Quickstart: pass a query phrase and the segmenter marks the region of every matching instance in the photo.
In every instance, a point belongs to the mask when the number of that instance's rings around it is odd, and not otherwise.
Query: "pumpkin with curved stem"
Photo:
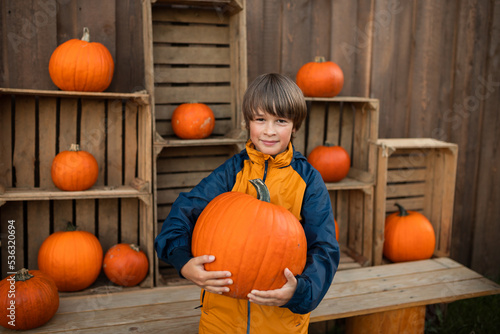
[[[209,203],[198,218],[193,232],[192,245],[192,252],[194,256],[208,255],[215,255],[215,262],[205,264],[205,269],[209,271],[227,270],[231,272],[233,284],[229,286],[230,291],[222,294],[236,298],[246,299],[251,290],[271,290],[281,288],[286,282],[284,271],[286,267],[295,275],[301,274],[305,266],[307,253],[307,243],[304,231],[300,223],[294,215],[283,207],[270,203],[269,192],[263,181],[258,179],[249,181],[257,188],[258,199],[248,194],[237,192],[227,192],[218,196]]]
[[[326,182],[338,182],[345,178],[349,174],[351,160],[346,150],[340,146],[335,146],[325,143],[325,145],[321,145],[314,148],[310,153],[307,159],[310,164],[319,171],[325,183]]]
[[[95,282],[102,268],[103,252],[102,247],[98,239],[92,233],[85,231],[77,231],[73,224],[69,223],[66,231],[59,231],[52,234],[43,241],[38,253],[38,263],[39,269],[51,276],[55,282],[59,291],[78,291],[86,288]]]
[[[173,112],[171,122],[174,133],[179,137],[183,139],[202,139],[208,137],[213,131],[215,123],[215,119],[213,111],[206,105],[202,103],[185,103],[178,106]]]
[[[94,185],[98,178],[98,164],[93,155],[88,152],[81,150],[78,144],[72,144],[69,150],[58,153],[54,159],[51,168],[51,175],[54,185],[62,190],[69,191],[82,191],[88,189]]]
[[[385,223],[383,254],[387,258],[393,262],[401,262],[428,259],[433,255],[436,241],[433,227],[429,220],[422,214],[414,211],[407,210],[397,202],[396,204],[400,211],[391,214],[386,218]]]
[[[302,66],[297,73],[296,78],[296,83],[303,92],[304,96],[309,97],[333,97],[339,94],[343,87],[344,81],[344,77],[343,72],[339,66],[335,63],[330,61],[325,61],[325,57],[316,57],[314,62],[307,63]]]
[[[114,71],[114,61],[109,51],[103,44],[95,42],[90,42],[90,33],[86,26],[83,30],[83,36],[81,40],[73,39],[67,41],[56,48],[52,54],[49,63],[49,73],[52,80],[57,87],[65,91],[103,92],[109,86],[112,80]]]
[[[103,267],[105,274],[109,280],[118,285],[128,287],[137,285],[146,277],[149,267],[148,259],[145,253],[139,249],[138,245],[122,243],[112,246],[106,253],[103,263]]]
[[[52,278],[41,271],[37,270],[28,270],[23,268],[14,275],[11,275],[0,281],[0,325],[6,328],[16,330],[26,330],[38,327],[48,322],[54,315],[57,311],[59,306],[59,297],[57,288]]]

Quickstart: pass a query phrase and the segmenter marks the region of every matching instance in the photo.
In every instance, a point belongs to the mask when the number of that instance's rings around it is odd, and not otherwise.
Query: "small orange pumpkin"
[[[81,150],[78,144],[72,144],[69,150],[58,153],[53,160],[51,168],[51,175],[53,182],[57,188],[67,191],[82,191],[88,189],[94,185],[98,177],[98,164],[93,155],[88,152]]]
[[[78,291],[86,288],[95,282],[102,268],[103,252],[102,247],[96,236],[89,232],[85,231],[77,231],[73,224],[69,223],[66,231],[59,231],[52,234],[43,241],[38,253],[38,265],[40,270],[52,277],[56,284],[59,291]]]
[[[342,70],[336,63],[329,61],[325,61],[325,57],[316,57],[314,62],[307,63],[302,66],[297,73],[296,78],[296,82],[303,92],[304,96],[309,97],[333,97],[339,94],[343,87],[344,81],[344,75]]]
[[[208,137],[213,131],[215,123],[215,119],[213,111],[206,104],[200,103],[186,103],[178,106],[173,112],[171,122],[174,133],[179,137],[183,139],[202,139]]]
[[[227,270],[231,272],[233,284],[229,286],[230,291],[222,294],[235,298],[248,299],[247,295],[252,289],[269,290],[281,288],[286,282],[284,271],[286,267],[295,275],[301,274],[305,266],[307,254],[307,242],[304,231],[299,221],[293,214],[283,207],[270,203],[269,191],[262,180],[258,179],[249,181],[257,188],[258,199],[248,194],[237,192],[227,192],[218,196],[209,203],[198,218],[193,232],[192,243],[192,252],[194,256],[209,255],[215,255],[215,261],[205,264],[205,269],[209,271]]]
[[[103,44],[95,42],[90,42],[90,35],[89,30],[86,26],[83,30],[83,36],[81,40],[77,39],[71,39],[60,45],[55,49],[51,56],[49,63],[49,73],[52,80],[57,87],[65,91],[103,92],[109,86],[112,80],[114,71],[114,61],[109,51]]]
[[[129,287],[137,285],[146,277],[149,267],[147,256],[137,245],[122,243],[112,246],[106,253],[103,263],[104,272],[108,279],[117,285]]]
[[[23,268],[14,275],[11,275],[0,281],[0,325],[6,328],[16,330],[26,330],[36,328],[48,322],[54,316],[58,309],[59,305],[59,297],[56,285],[50,276],[38,270],[28,270]]]
[[[400,211],[391,214],[385,219],[384,243],[383,252],[384,256],[393,262],[401,262],[428,259],[432,256],[435,248],[435,233],[432,225],[428,219],[420,213],[414,211],[406,210],[402,205],[395,203]]]
[[[308,157],[308,162],[319,171],[325,183],[326,182],[338,182],[345,178],[349,174],[351,160],[346,150],[340,146],[333,146],[327,143],[326,144],[315,147],[310,153]]]

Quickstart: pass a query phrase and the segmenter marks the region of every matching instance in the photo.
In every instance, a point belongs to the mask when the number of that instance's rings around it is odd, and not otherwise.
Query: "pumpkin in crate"
[[[139,284],[146,276],[148,272],[149,266],[148,260],[146,255],[137,245],[122,243],[112,246],[106,253],[103,263],[104,272],[108,279],[117,285],[129,287]]]
[[[351,161],[348,153],[343,147],[327,144],[323,145],[320,145],[314,148],[307,157],[309,163],[320,172],[324,182],[338,182],[345,178],[349,173]]]
[[[6,328],[16,330],[27,330],[36,328],[46,323],[54,316],[58,309],[59,305],[59,297],[56,285],[51,277],[39,270],[28,270],[23,268],[13,275],[11,275],[0,281],[0,325]]]
[[[76,226],[69,222],[66,231],[59,231],[52,234],[43,241],[38,253],[38,265],[40,270],[52,277],[56,284],[59,291],[78,291],[86,288],[95,282],[102,268],[103,254],[102,246],[96,236],[89,232],[76,230]]]
[[[206,104],[200,103],[185,103],[178,106],[173,112],[171,122],[174,133],[179,137],[183,139],[202,139],[208,137],[213,131],[215,123],[215,119],[213,111]]]
[[[56,86],[62,90],[69,91],[102,92],[109,86],[112,80],[114,71],[114,61],[109,51],[103,44],[95,42],[90,42],[90,35],[89,30],[86,26],[83,30],[83,36],[81,40],[77,39],[71,39],[60,45],[55,49],[51,56],[49,63],[49,73],[52,80]]]
[[[302,66],[297,73],[295,81],[306,97],[333,97],[339,94],[343,87],[344,81],[344,77],[343,72],[339,66],[335,63],[330,61],[325,61],[325,57],[316,57],[314,62],[307,63]]]
[[[429,220],[422,214],[414,211],[406,210],[402,205],[395,203],[400,211],[388,215],[385,221],[384,240],[383,252],[384,256],[393,262],[401,262],[428,259],[433,255],[436,241],[433,227]]]
[[[62,190],[69,191],[81,191],[86,190],[93,186],[97,180],[98,176],[98,163],[91,153],[81,150],[78,144],[72,144],[69,150],[58,153],[53,160],[51,168],[51,175],[54,185]]]
[[[222,294],[235,298],[248,299],[247,295],[254,289],[261,290],[271,290],[281,288],[286,282],[284,271],[286,267],[295,275],[301,274],[305,266],[307,251],[307,243],[304,231],[298,219],[290,212],[283,207],[270,203],[269,191],[262,180],[258,179],[249,181],[256,187],[258,194],[257,199],[250,195],[238,192],[227,192],[218,196],[209,203],[198,218],[193,232],[192,243],[192,252],[194,256],[215,255],[215,262],[205,263],[205,269],[209,271],[227,270],[231,272],[233,284],[229,286],[230,291]]]

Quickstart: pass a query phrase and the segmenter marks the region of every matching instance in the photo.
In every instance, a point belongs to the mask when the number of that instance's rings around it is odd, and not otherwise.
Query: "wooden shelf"
[[[22,201],[45,200],[57,200],[80,199],[95,199],[118,198],[137,198],[143,200],[146,204],[150,204],[150,193],[146,190],[140,191],[130,186],[124,186],[110,187],[103,186],[99,187],[95,187],[84,191],[63,191],[55,189],[25,188],[7,188],[4,193],[0,195],[0,203],[4,203],[8,201]]]
[[[245,144],[248,140],[246,132],[238,129],[223,137],[211,137],[203,139],[181,139],[177,137],[163,137],[157,133],[154,144],[155,148],[161,149],[168,147],[183,147],[206,146],[211,146],[236,145]]]
[[[327,190],[331,191],[338,190],[361,190],[370,191],[374,184],[370,183],[361,181],[348,177],[347,177],[338,182],[332,183],[325,183],[327,188]]]
[[[57,97],[77,98],[98,99],[130,99],[136,102],[141,105],[146,105],[150,103],[150,96],[144,91],[133,93],[105,92],[85,92],[71,91],[49,90],[16,89],[12,88],[0,88],[0,95],[21,95],[34,96]]]

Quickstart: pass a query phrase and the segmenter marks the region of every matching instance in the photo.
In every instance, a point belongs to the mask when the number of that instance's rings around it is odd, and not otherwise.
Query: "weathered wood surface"
[[[500,293],[500,286],[469,269],[447,258],[435,259],[337,271],[333,284],[321,304],[312,312],[311,322],[369,314],[451,301]],[[193,285],[148,289],[133,288],[125,289],[114,286],[104,286],[95,290],[96,295],[76,296],[66,293],[61,299],[59,310],[47,324],[25,333],[55,333],[59,332],[92,333],[116,333],[134,331],[153,333],[196,333],[198,329],[200,297],[200,289]],[[14,333],[5,329],[4,333]]]

